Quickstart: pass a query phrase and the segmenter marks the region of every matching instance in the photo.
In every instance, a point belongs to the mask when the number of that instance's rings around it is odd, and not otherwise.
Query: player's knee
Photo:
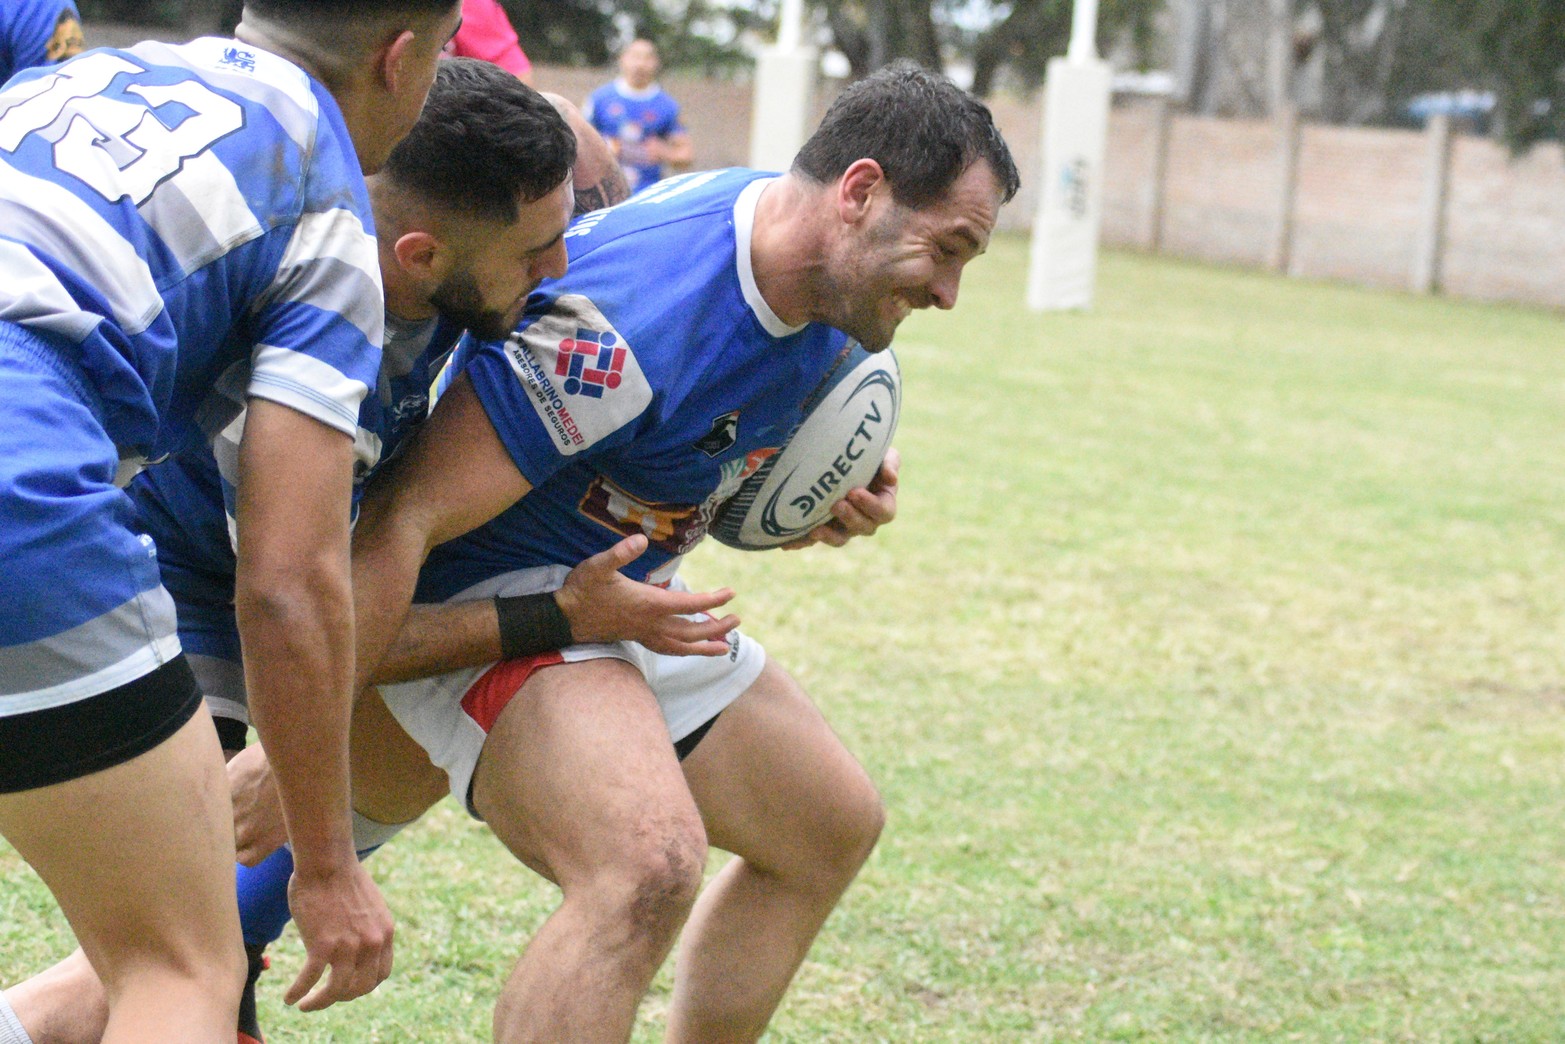
[[[234,945],[212,946],[172,944],[141,946],[105,970],[104,983],[110,997],[134,993],[150,996],[197,998],[199,1003],[226,1006],[230,1001],[236,1008],[247,972],[246,957],[236,939]]]
[[[698,818],[690,816],[638,834],[632,843],[625,846],[614,870],[627,921],[639,931],[653,937],[672,936],[683,925],[701,887],[707,852],[706,836]]]
[[[820,836],[824,851],[818,854],[822,865],[832,871],[834,878],[851,879],[869,857],[885,826],[886,814],[884,802],[873,784],[867,778],[861,777],[856,783],[839,791]]]

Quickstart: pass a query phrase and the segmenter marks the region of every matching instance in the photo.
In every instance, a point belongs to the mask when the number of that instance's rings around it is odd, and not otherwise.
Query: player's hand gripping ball
[[[842,357],[806,400],[802,419],[777,452],[768,457],[717,512],[709,531],[720,543],[746,550],[770,549],[795,541],[831,519],[831,507],[851,490],[870,484],[891,444],[898,419],[901,393],[900,372],[892,350],[870,353],[856,342],[850,342]]]

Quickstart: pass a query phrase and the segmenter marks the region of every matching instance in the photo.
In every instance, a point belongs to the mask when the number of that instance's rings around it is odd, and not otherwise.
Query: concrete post
[[[1452,149],[1451,117],[1447,114],[1437,114],[1430,119],[1426,132],[1426,166],[1420,206],[1418,230],[1410,276],[1410,288],[1417,293],[1434,293],[1439,291],[1442,276],[1441,267],[1445,243]]]
[[[1279,176],[1278,192],[1273,237],[1268,256],[1268,267],[1275,272],[1286,274],[1290,268],[1293,244],[1295,209],[1301,137],[1300,124],[1296,107],[1288,103],[1277,113],[1275,120],[1279,136],[1278,168]]]
[[[1154,101],[1151,167],[1144,191],[1143,212],[1146,216],[1146,229],[1143,242],[1147,251],[1155,253],[1161,250],[1163,239],[1171,133],[1173,118],[1173,101],[1168,95],[1161,95]]]

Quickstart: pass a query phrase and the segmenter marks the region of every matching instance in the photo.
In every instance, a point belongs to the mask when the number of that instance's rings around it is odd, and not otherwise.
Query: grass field
[[[818,943],[774,1025],[773,1041],[1565,1041],[1565,322],[1550,314],[1367,292],[1117,254],[1104,259],[1099,306],[1089,314],[1034,318],[1019,307],[1026,244],[1002,238],[973,270],[956,313],[913,317],[897,345],[906,375],[902,517],[881,536],[841,552],[751,555],[705,548],[688,569],[695,583],[736,585],[747,628],[799,676],[884,789],[891,820],[877,853]],[[375,998],[313,1017],[282,1011],[278,995],[300,960],[290,933],[264,983],[263,1020],[271,1041],[484,1041],[499,980],[556,896],[448,803],[374,861],[399,922],[399,971]],[[0,858],[0,981],[10,982],[69,948],[47,896],[7,849]],[[647,1002],[637,1040],[658,1040],[667,974]]]

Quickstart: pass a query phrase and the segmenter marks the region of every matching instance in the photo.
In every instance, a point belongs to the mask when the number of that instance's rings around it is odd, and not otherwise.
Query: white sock
[[[32,1039],[22,1026],[4,993],[0,991],[0,1044],[34,1044]]]
[[[353,843],[356,851],[362,854],[387,843],[409,824],[405,823],[387,824],[372,820],[355,811],[352,814]],[[7,1044],[2,1039],[0,1044]]]

